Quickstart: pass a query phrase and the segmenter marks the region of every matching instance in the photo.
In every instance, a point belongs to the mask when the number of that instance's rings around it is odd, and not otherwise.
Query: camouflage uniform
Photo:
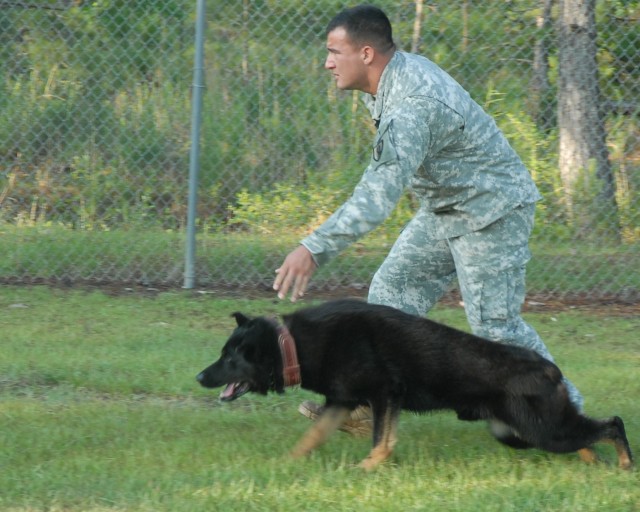
[[[533,328],[523,321],[519,313],[525,296],[525,266],[530,257],[528,242],[533,223],[534,205],[541,197],[529,173],[494,122],[457,82],[439,67],[424,57],[397,51],[381,75],[376,96],[365,95],[365,102],[377,127],[370,163],[350,198],[318,229],[302,241],[320,266],[350,244],[377,226],[388,217],[406,188],[410,187],[421,204],[417,213],[402,232],[372,281],[368,301],[385,304],[419,315],[427,314],[457,275],[468,320],[474,333],[488,338],[531,348],[552,361],[548,350]],[[572,401],[582,408],[582,396],[567,380]]]

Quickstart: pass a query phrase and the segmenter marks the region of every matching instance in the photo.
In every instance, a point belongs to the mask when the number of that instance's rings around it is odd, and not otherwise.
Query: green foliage
[[[529,170],[544,199],[539,205],[537,211],[539,223],[547,227],[557,224],[563,224],[565,212],[562,202],[563,196],[562,184],[557,169],[557,136],[555,132],[543,133],[530,116],[524,113],[514,114],[510,111],[503,95],[494,89],[489,89],[485,100],[484,107],[493,117]]]
[[[64,8],[54,1],[42,5],[52,9],[22,9],[19,3],[0,10],[0,221],[10,223],[43,221],[83,230],[109,230],[139,226],[179,229],[184,225],[189,131],[191,66],[193,61],[193,3],[186,0],[152,1],[98,0]],[[336,92],[323,67],[325,21],[343,5],[333,0],[308,3],[292,1],[231,2],[216,0],[207,4],[206,77],[198,214],[201,226],[214,231],[240,229],[255,233],[287,231],[306,232],[329,214],[348,194],[364,169],[373,128],[355,93]],[[568,216],[557,169],[557,131],[536,128],[529,80],[534,46],[541,34],[535,25],[541,2],[493,0],[481,3],[454,1],[429,5],[417,38],[418,50],[446,68],[493,114],[531,171],[545,198],[538,225],[568,240],[580,231],[564,224]],[[598,2],[599,68],[603,93],[610,100],[630,102],[640,75],[637,0]],[[618,218],[608,222],[620,225],[623,242],[638,241],[640,212],[637,156],[638,116],[615,114],[608,117],[608,140],[617,186]],[[401,48],[410,48],[415,23],[413,6],[381,2],[390,14]],[[408,198],[387,225],[393,232],[410,216],[411,202]],[[552,102],[557,78],[557,55],[551,46],[550,88],[542,100]],[[594,189],[580,199],[587,210],[592,205]]]
[[[41,218],[81,229],[108,229],[129,225],[133,213],[137,224],[148,223],[173,228],[182,224],[185,176],[182,170],[186,160],[184,148],[188,141],[188,98],[176,82],[190,66],[183,56],[193,43],[188,35],[187,2],[130,2],[105,0],[61,11],[36,10],[25,17],[18,5],[0,12],[0,25],[22,27],[2,35],[13,42],[2,49],[6,58],[0,94],[0,172],[0,205],[0,217],[10,222],[22,218]]]
[[[640,4],[639,0],[614,0],[599,5],[599,54],[600,72],[602,77],[601,86],[606,97],[616,100],[632,101],[634,93],[637,97],[637,84],[640,77],[640,27],[639,20]],[[637,103],[633,108],[637,111]]]
[[[231,208],[229,226],[233,228],[247,229],[260,234],[275,234],[282,231],[289,232],[297,230],[312,230],[331,214],[338,204],[335,191],[306,187],[301,189],[283,184],[276,184],[272,190],[261,194],[251,194],[245,189],[238,194],[237,205]]]
[[[237,203],[230,208],[230,219],[228,224],[231,229],[239,229],[262,235],[273,235],[284,232],[301,236],[309,233],[321,225],[338,207],[345,198],[344,191],[350,189],[339,189],[333,186],[323,186],[311,185],[304,187],[288,184],[276,184],[271,191],[260,193],[251,193],[246,190],[241,191],[237,197]],[[415,208],[410,196],[406,195],[401,200],[391,216],[376,233],[376,239],[380,241],[390,237],[395,238],[401,229],[410,219]]]
[[[612,158],[615,163],[616,195],[622,237],[624,241],[629,242],[640,240],[640,226],[638,220],[640,216],[640,195],[638,191],[640,187],[640,173],[635,172],[634,153],[633,149],[636,145],[640,132],[638,125],[630,118],[619,118],[610,131],[616,135],[611,137],[609,146]]]
[[[7,95],[6,123],[0,123],[0,151],[13,156],[14,164],[0,179],[0,191],[15,200],[2,202],[0,193],[0,215],[7,220],[15,219],[24,214],[34,198],[43,205],[45,218],[81,229],[108,229],[118,226],[125,227],[132,222],[131,213],[136,212],[148,218],[135,219],[174,228],[183,222],[183,192],[187,178],[182,169],[187,165],[183,148],[188,138],[187,121],[182,102],[184,98],[169,86],[159,90],[138,86],[117,96],[113,103],[96,103],[80,93],[75,85],[57,81],[54,76],[49,76],[46,81],[36,76],[32,81],[16,81]],[[31,117],[24,117],[24,108],[31,111]],[[28,126],[36,126],[38,131],[29,130]]]

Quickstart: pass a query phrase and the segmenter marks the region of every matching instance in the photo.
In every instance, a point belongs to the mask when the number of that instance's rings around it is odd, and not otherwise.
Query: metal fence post
[[[191,134],[191,143],[189,173],[189,184],[187,220],[184,285],[184,289],[192,289],[195,284],[195,262],[197,199],[200,145],[200,131],[202,112],[202,94],[204,87],[203,73],[204,65],[204,31],[206,23],[205,16],[205,0],[197,0],[195,39],[195,50],[193,80]]]

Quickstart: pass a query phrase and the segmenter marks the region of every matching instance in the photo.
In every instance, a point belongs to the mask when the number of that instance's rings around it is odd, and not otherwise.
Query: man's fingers
[[[278,294],[278,299],[284,299],[288,292],[294,278],[293,273],[289,271],[284,272],[280,271],[282,272],[278,275],[284,274],[284,276],[277,288]]]
[[[294,287],[292,294],[291,300],[295,302],[298,298],[302,298],[307,289],[308,284],[310,279],[309,276],[300,276],[295,280]]]
[[[278,274],[272,288],[278,292],[278,299],[285,299],[290,288],[292,289],[291,297],[291,301],[294,302],[298,299],[303,297],[311,277],[304,275],[295,276],[294,272],[288,271],[284,271],[281,269],[275,270]]]
[[[281,273],[281,268],[279,268],[275,270],[276,275],[277,274],[273,284],[273,289],[277,291],[280,287],[282,281],[284,277],[284,273]]]

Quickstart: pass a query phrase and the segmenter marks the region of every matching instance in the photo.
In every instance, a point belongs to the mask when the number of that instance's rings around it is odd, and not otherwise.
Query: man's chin
[[[343,84],[338,81],[336,81],[336,87],[341,90],[346,91],[350,90],[354,90],[354,87],[349,85],[345,85]]]

